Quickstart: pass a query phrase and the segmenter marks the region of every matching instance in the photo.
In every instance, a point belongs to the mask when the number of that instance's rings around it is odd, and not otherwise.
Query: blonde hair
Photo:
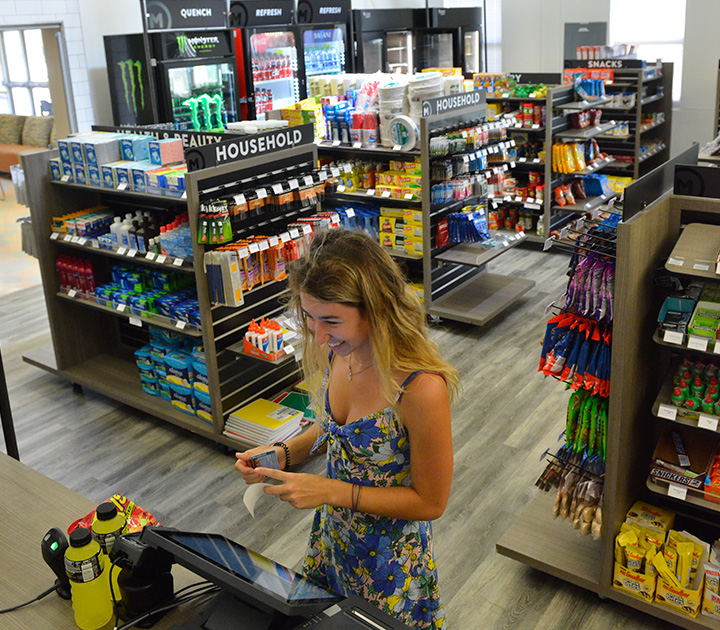
[[[458,372],[442,359],[435,343],[428,338],[425,311],[420,299],[408,285],[396,263],[380,245],[364,233],[341,230],[326,230],[316,235],[307,253],[300,259],[288,265],[290,304],[302,324],[304,336],[303,367],[311,392],[317,392],[324,371],[328,363],[328,354],[312,341],[314,336],[307,324],[300,302],[301,292],[323,302],[339,303],[358,308],[368,319],[374,364],[380,380],[382,395],[395,407],[395,398],[402,384],[393,376],[393,371],[410,372],[421,370],[440,374],[447,384],[451,401],[456,396],[459,386]]]

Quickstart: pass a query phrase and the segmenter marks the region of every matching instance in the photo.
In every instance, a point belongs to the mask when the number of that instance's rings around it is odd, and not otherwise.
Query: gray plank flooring
[[[544,308],[564,291],[567,256],[527,246],[509,251],[488,267],[489,271],[533,279],[537,284],[518,304],[484,328],[444,321],[433,326],[431,336],[462,375],[464,394],[452,413],[456,460],[452,493],[446,514],[434,524],[436,553],[449,628],[453,630],[484,628],[537,630],[670,628],[675,627],[613,602],[601,602],[596,595],[496,554],[495,543],[536,491],[533,484],[542,469],[541,452],[555,445],[564,423],[567,394],[562,386],[535,373],[546,319]],[[67,382],[21,361],[22,354],[50,343],[50,338],[42,291],[38,285],[0,298],[0,341],[22,462],[99,503],[115,492],[130,497],[168,526],[220,532],[286,565],[297,567],[302,559],[313,514],[262,498],[253,521],[242,504],[244,485],[233,468],[234,457],[212,443],[90,391],[74,390]],[[304,471],[322,473],[322,461],[311,462]],[[47,523],[64,527],[68,523]]]

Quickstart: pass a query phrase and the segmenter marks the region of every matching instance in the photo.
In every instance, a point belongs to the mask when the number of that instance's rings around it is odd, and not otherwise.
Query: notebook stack
[[[295,409],[263,399],[258,399],[234,412],[228,417],[223,434],[230,437],[238,438],[245,442],[256,445],[268,445],[278,441],[284,441],[299,431],[303,413]]]

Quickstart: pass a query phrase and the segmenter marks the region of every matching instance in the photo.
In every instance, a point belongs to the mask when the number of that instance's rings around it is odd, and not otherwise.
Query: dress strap
[[[405,379],[396,395],[395,404],[399,404],[402,398],[402,396],[406,388],[414,379],[418,375],[424,372],[424,370],[419,370],[413,372]]]

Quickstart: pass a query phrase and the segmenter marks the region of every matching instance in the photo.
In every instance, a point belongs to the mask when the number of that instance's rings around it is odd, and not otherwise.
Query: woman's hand
[[[236,452],[237,461],[234,466],[236,470],[242,474],[244,481],[248,484],[261,483],[264,479],[266,475],[256,472],[261,469],[253,469],[251,461],[252,456],[271,450],[275,450],[278,456],[278,460],[282,466],[284,466],[285,458],[284,450],[280,447],[266,446],[261,446],[242,452]]]
[[[334,482],[318,475],[299,473],[294,473],[259,467],[252,472],[282,482],[277,485],[266,486],[263,490],[265,494],[276,495],[282,500],[288,502],[294,507],[300,509],[310,509],[315,508],[325,503],[330,503],[330,493]]]

